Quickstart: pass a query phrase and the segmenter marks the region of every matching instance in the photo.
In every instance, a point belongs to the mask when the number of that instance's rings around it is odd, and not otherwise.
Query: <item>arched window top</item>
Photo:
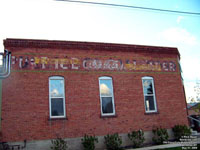
[[[98,78],[100,79],[98,80],[103,80],[101,79],[108,80],[112,80],[112,77],[107,76],[103,76]]]
[[[58,80],[63,80],[65,78],[61,76],[52,76],[48,78],[50,79],[48,80],[53,80],[51,79]]]
[[[146,76],[142,77],[142,79],[153,79],[153,77],[149,76]]]

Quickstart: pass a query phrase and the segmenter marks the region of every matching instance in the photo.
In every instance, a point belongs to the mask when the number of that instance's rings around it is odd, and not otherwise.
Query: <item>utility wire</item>
[[[183,14],[196,15],[200,15],[200,13],[194,12],[190,12],[178,11],[172,10],[160,9],[152,8],[142,7],[127,5],[118,4],[106,3],[92,2],[86,1],[70,0],[55,0],[58,1],[63,1],[67,2],[80,3],[88,4],[99,5],[109,6],[120,7],[130,8],[139,9],[147,10],[158,11],[164,12],[175,13]]]

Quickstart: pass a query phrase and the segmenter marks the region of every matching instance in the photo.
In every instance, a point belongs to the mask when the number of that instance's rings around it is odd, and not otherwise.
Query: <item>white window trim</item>
[[[65,82],[64,77],[58,76],[53,76],[49,77],[49,114],[50,118],[65,118],[66,116],[65,101]],[[52,96],[51,98],[50,84],[50,80],[63,80],[63,91],[64,89],[63,97],[55,97],[58,98],[63,98],[63,107],[64,115],[62,116],[52,116],[51,113],[51,100]]]
[[[155,92],[154,84],[154,80],[153,77],[145,76],[146,77],[142,77],[142,82],[143,92],[144,100],[145,112],[148,113],[157,112],[157,106]],[[150,80],[152,80],[152,86],[153,94],[151,94],[145,95],[143,83],[143,79],[144,81],[145,79]],[[147,111],[146,109],[146,105],[145,96],[153,96],[155,108],[155,110],[151,110]]]
[[[103,77],[99,77],[99,92],[100,100],[101,112],[101,116],[114,116],[115,114],[115,109],[114,96],[113,85],[113,81],[111,77],[105,76],[101,76]],[[103,113],[102,106],[101,89],[100,91],[100,80],[111,80],[112,82],[111,81],[112,87],[112,98],[113,109],[113,113]],[[111,97],[111,96],[102,96],[105,97]]]

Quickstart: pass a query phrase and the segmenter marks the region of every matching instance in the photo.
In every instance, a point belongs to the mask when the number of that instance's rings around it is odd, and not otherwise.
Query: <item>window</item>
[[[50,114],[50,118],[64,118],[66,116],[65,111],[65,97],[64,82],[64,78],[59,76],[54,76],[49,78],[49,98]]]
[[[143,90],[144,96],[145,108],[146,112],[157,112],[156,100],[154,86],[153,78],[151,77],[144,77],[142,78]]]
[[[105,77],[100,77],[99,80],[100,97],[101,107],[101,114],[102,116],[106,116],[115,115],[114,99],[113,90],[112,79],[111,77],[107,77],[103,76]]]

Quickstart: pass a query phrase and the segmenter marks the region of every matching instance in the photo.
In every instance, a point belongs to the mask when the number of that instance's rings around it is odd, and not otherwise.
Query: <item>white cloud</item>
[[[189,55],[187,58],[185,55],[181,61],[181,64],[184,76],[184,78],[188,79],[189,80],[195,80],[199,78],[200,73],[200,69],[198,69],[200,65],[200,59],[197,57],[191,57],[193,56],[189,57]]]
[[[51,95],[52,97],[60,95],[59,94],[59,93],[57,89],[53,89],[51,93]]]
[[[198,69],[200,65],[200,61],[197,55],[195,58],[195,56],[191,56],[191,54],[187,53],[187,56],[183,56],[181,61],[181,65],[183,70],[183,75],[185,88],[186,96],[187,98],[191,97],[195,97],[194,87],[196,83],[196,80],[200,79],[200,70]]]
[[[160,32],[160,36],[166,40],[170,41],[171,42],[182,44],[195,45],[197,44],[197,40],[195,36],[194,36],[189,32],[185,29],[181,28],[174,27],[164,30],[161,34]]]
[[[178,16],[176,22],[177,20],[178,25],[181,21],[182,20],[185,18],[182,16]]]
[[[196,85],[196,81],[187,81],[189,82],[186,81],[184,82],[186,94],[187,100],[187,102],[190,102],[191,98],[195,98],[194,99],[196,102],[197,100],[196,98],[197,94],[194,89],[194,88]]]
[[[106,84],[101,84],[100,86],[100,90],[102,95],[111,95],[110,89],[108,88]]]
[[[52,0],[17,0],[19,1],[11,0],[7,0],[5,1],[0,1],[0,17],[2,22],[0,24],[0,52],[3,51],[3,39],[10,38],[40,39],[59,40],[87,40],[88,35],[88,31],[96,31],[97,27],[97,21],[99,18],[95,16],[99,13],[93,10],[95,9],[89,5],[84,5],[72,3],[68,3],[60,2]],[[94,32],[89,33],[94,35]],[[95,36],[91,36],[92,38]],[[92,21],[89,23],[87,22]]]

